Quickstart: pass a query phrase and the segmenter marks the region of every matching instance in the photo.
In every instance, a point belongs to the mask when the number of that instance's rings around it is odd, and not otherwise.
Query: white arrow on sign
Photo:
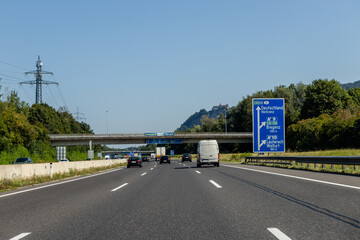
[[[261,146],[265,144],[266,144],[266,140],[262,140],[260,145],[259,146],[259,150]]]
[[[260,112],[261,108],[259,106],[255,109],[257,110],[258,128],[258,151],[260,151],[260,147],[265,144],[266,144],[266,140],[262,140],[261,143],[260,145],[260,130],[264,125],[265,127],[265,123],[267,122],[262,122],[260,126]]]

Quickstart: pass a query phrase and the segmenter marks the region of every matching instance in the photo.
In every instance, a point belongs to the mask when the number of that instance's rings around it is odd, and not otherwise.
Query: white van
[[[197,167],[201,167],[203,165],[213,165],[219,167],[220,156],[219,155],[219,149],[218,144],[216,140],[202,140],[198,142],[197,151]]]

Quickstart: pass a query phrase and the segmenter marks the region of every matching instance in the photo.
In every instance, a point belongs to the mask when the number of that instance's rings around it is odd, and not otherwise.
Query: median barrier
[[[99,167],[110,166],[116,164],[124,163],[128,160],[124,159],[115,159],[111,160],[100,160],[84,161],[64,162],[44,163],[24,164],[4,165],[0,165],[0,180],[7,179],[11,180],[12,179],[18,179],[29,178],[35,176],[50,176],[57,173],[66,173],[72,170],[80,170]]]

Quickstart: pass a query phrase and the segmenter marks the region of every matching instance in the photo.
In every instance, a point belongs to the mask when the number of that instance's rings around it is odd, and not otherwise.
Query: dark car
[[[142,161],[148,161],[149,163],[149,157],[145,156],[143,156],[142,159]]]
[[[192,158],[191,154],[187,153],[184,153],[182,156],[182,162],[187,161],[188,161],[192,162]]]
[[[127,168],[130,168],[130,166],[137,166],[142,167],[142,162],[140,158],[138,157],[131,157],[129,158],[128,159],[127,164]]]
[[[170,165],[170,157],[166,156],[161,156],[160,159],[160,164],[164,163],[165,162],[169,163]]]
[[[18,158],[14,161],[13,162],[12,164],[20,164],[33,163],[32,159],[28,157],[20,157],[22,158]]]

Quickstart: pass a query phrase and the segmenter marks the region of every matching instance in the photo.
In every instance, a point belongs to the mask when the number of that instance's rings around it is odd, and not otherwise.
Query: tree
[[[304,84],[300,83],[296,85],[292,84],[288,87],[282,86],[275,87],[274,92],[274,98],[284,98],[285,100],[285,120],[286,126],[288,126],[300,120],[300,115],[301,109],[303,105],[304,99],[304,95],[305,95],[304,91],[306,87]]]
[[[269,90],[267,91],[260,91],[250,96],[249,95],[241,100],[236,107],[232,108],[228,115],[229,123],[229,130],[232,132],[251,132],[252,130],[252,99],[255,98],[272,98],[273,96],[273,91]]]
[[[301,115],[302,119],[304,119],[316,117],[322,114],[330,114],[334,113],[337,109],[343,109],[350,105],[351,99],[346,90],[342,88],[340,84],[335,80],[319,79],[313,81],[312,84],[307,87],[305,91],[305,99],[303,107],[301,111]]]
[[[352,100],[355,106],[356,105],[358,107],[360,107],[360,88],[352,88],[348,90],[348,93],[352,99]]]

